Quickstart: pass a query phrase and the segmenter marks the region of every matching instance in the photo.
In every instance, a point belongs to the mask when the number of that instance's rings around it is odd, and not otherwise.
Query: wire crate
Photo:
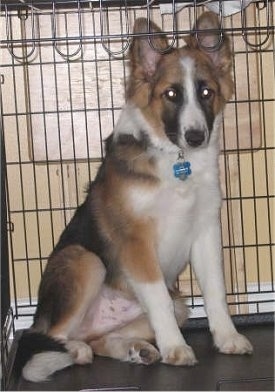
[[[1,1],[1,111],[3,127],[2,134],[5,148],[9,246],[12,304],[18,327],[29,325],[36,303],[38,285],[48,257],[60,234],[85,196],[86,184],[92,180],[104,155],[104,139],[110,134],[122,108],[127,77],[127,51],[133,35],[132,29],[135,18],[143,16],[156,22],[168,34],[170,47],[183,45],[183,40],[193,27],[197,17],[206,7],[217,6],[221,30],[230,36],[234,53],[233,70],[235,92],[224,113],[220,161],[222,187],[224,200],[221,214],[226,287],[231,313],[239,315],[256,314],[260,317],[274,309],[274,268],[273,264],[274,242],[274,99],[274,1],[255,1],[232,16],[223,17],[223,2],[202,1],[186,2],[131,1],[85,1],[79,0],[27,1]],[[193,273],[190,268],[179,278],[179,288],[187,298],[193,318],[204,316],[203,301]]]

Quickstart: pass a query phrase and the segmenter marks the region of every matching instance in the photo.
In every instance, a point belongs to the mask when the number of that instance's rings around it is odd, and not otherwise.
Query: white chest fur
[[[158,173],[161,180],[159,185],[153,189],[140,187],[135,187],[130,189],[131,209],[135,214],[153,219],[156,226],[157,239],[156,243],[159,260],[167,284],[172,286],[176,278],[189,261],[192,245],[198,236],[201,230],[208,226],[209,219],[218,219],[221,200],[218,176],[217,162],[210,148],[203,149],[205,150],[198,151],[188,158],[191,161],[192,173],[185,181],[175,178],[173,174],[173,163],[175,163],[174,156],[162,157],[158,159]]]

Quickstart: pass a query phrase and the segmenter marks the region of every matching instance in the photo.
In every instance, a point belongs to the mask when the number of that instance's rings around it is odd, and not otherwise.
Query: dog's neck
[[[169,141],[165,140],[162,142],[160,138],[156,136],[154,138],[154,133],[151,126],[144,117],[140,109],[131,103],[127,103],[122,111],[116,126],[114,129],[114,140],[118,139],[122,135],[132,135],[139,143],[142,142],[147,148],[148,153],[153,155],[166,154],[173,156],[177,159],[181,150],[181,148]]]

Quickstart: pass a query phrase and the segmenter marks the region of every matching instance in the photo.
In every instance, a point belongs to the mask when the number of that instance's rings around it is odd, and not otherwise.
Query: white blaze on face
[[[186,147],[185,133],[189,130],[194,130],[206,132],[206,140],[207,140],[209,129],[208,131],[205,115],[199,103],[197,98],[197,94],[195,82],[195,69],[194,60],[188,57],[181,59],[182,66],[184,70],[184,96],[185,104],[182,112],[180,116],[181,131],[181,135],[180,144]]]

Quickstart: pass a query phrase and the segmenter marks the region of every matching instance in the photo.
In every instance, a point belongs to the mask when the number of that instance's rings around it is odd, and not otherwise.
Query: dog
[[[210,328],[215,345],[220,352],[228,354],[248,354],[253,352],[251,343],[235,329],[227,308],[223,273],[220,218],[221,194],[219,179],[219,134],[224,106],[233,93],[233,84],[231,76],[232,58],[229,39],[225,34],[222,41],[216,31],[219,27],[218,18],[209,11],[199,17],[196,25],[199,30],[185,37],[185,47],[168,50],[167,36],[151,21],[149,39],[147,19],[136,19],[134,27],[134,36],[129,50],[130,70],[125,105],[113,132],[106,141],[106,155],[95,179],[89,186],[84,203],[78,207],[71,221],[65,229],[49,259],[39,287],[38,303],[32,327],[24,332],[19,342],[18,358],[24,379],[35,382],[47,380],[51,374],[68,366],[92,362],[94,354],[146,365],[161,360],[164,364],[193,366],[197,360],[191,347],[187,345],[180,330],[187,316],[184,300],[175,290],[177,279],[190,260],[203,294]]]

